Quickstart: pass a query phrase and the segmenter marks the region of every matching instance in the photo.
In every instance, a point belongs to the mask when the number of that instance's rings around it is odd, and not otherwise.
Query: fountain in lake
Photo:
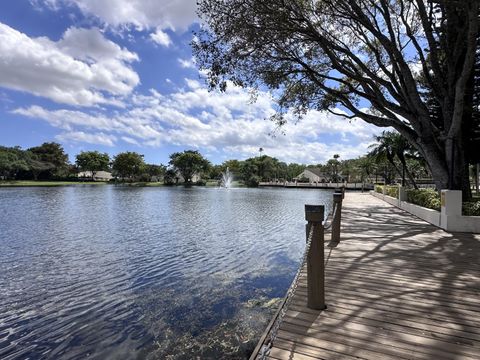
[[[220,186],[224,188],[229,188],[231,187],[231,183],[233,179],[233,178],[229,171],[229,170],[228,166],[226,170],[222,175],[221,182]]]

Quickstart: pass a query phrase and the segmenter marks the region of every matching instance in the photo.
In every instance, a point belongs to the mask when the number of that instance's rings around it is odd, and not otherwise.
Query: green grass
[[[205,186],[210,187],[217,187],[218,185],[218,181],[216,180],[208,180],[207,179],[206,184]]]
[[[0,187],[42,187],[65,186],[88,185],[104,185],[108,183],[104,182],[96,182],[74,181],[45,181],[23,180],[12,180],[10,181],[0,181]]]
[[[164,182],[115,182],[110,182],[110,184],[120,186],[124,186],[143,187],[160,187],[167,186],[162,183]]]
[[[216,180],[207,180],[205,187],[219,187],[218,181]],[[244,183],[240,181],[235,180],[231,182],[231,187],[234,188],[242,187],[246,187]]]

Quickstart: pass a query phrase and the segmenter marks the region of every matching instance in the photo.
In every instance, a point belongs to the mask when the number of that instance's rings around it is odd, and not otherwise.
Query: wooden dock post
[[[306,226],[307,240],[311,229],[313,227],[312,241],[310,247],[307,257],[307,305],[309,309],[322,310],[326,308],[325,303],[325,294],[324,249],[324,229],[322,223],[324,219],[324,205],[305,205],[305,217],[308,222]]]
[[[333,195],[334,217],[333,215],[332,221],[331,242],[336,243],[340,242],[340,234],[341,216],[341,212],[343,196],[342,192],[335,192]]]
[[[343,185],[342,187],[338,187],[334,189],[334,193],[338,193],[342,194],[342,199],[344,199],[345,195],[345,188]]]

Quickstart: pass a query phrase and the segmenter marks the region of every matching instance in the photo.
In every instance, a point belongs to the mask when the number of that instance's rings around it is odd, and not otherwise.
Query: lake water
[[[205,359],[246,359],[254,348],[262,332],[275,312],[278,298],[283,297],[299,265],[305,244],[304,204],[330,204],[331,192],[323,190],[267,189],[149,188],[102,186],[76,186],[51,188],[0,188],[0,359]]]

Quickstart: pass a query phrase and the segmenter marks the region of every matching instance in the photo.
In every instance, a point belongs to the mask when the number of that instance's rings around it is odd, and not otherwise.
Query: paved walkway
[[[330,252],[330,248],[326,248],[326,259],[329,255],[326,274],[326,301],[328,308],[322,312],[306,308],[306,274],[302,274],[302,279],[282,324],[270,354],[270,359],[308,360],[315,359],[480,359],[480,235],[447,233],[423,221],[368,194],[347,193],[344,202],[342,221],[342,242]]]

